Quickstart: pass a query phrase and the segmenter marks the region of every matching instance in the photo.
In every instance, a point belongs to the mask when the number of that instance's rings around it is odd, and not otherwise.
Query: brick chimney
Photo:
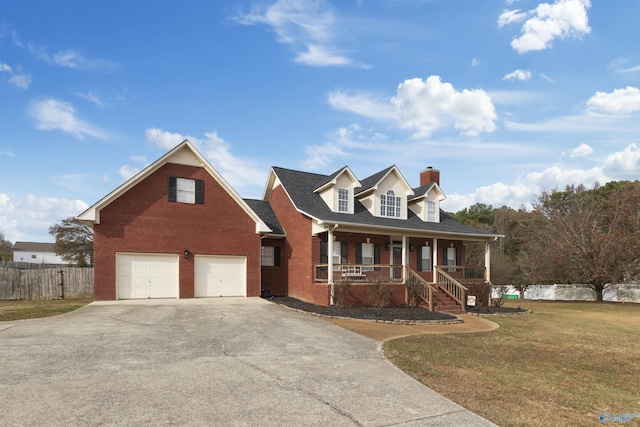
[[[440,187],[440,171],[432,168],[434,167],[429,166],[425,170],[420,173],[420,186],[423,186],[433,182],[437,183]]]

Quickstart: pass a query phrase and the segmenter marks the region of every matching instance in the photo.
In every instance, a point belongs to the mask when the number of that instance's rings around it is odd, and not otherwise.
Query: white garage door
[[[152,254],[116,254],[116,275],[117,299],[161,298],[177,298],[179,288],[178,255]]]
[[[195,297],[241,296],[246,296],[246,257],[224,256],[195,256]]]

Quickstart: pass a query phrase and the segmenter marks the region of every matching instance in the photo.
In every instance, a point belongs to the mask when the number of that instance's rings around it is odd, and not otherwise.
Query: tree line
[[[505,206],[498,208],[479,203],[451,215],[462,223],[503,235],[492,244],[491,263],[491,282],[495,285],[512,285],[523,294],[528,286],[536,284],[585,284],[595,291],[597,300],[601,302],[604,289],[609,286],[640,277],[640,181],[617,181],[588,188],[583,185],[569,185],[564,188],[545,191],[534,197],[530,208],[513,209]],[[469,245],[467,251],[467,266],[482,266],[484,261],[484,247]]]

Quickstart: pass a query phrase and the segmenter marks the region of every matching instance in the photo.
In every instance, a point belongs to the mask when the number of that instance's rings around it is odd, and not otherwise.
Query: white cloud
[[[543,50],[551,47],[553,39],[564,39],[570,37],[579,38],[583,35],[588,34],[591,30],[588,23],[587,9],[591,6],[589,0],[558,0],[553,4],[541,3],[533,10],[521,13],[517,10],[503,12],[498,19],[498,28],[512,23],[519,22],[527,18],[522,27],[522,35],[512,40],[511,45],[519,54],[535,50]]]
[[[471,66],[476,67],[480,66],[480,60],[474,57],[471,62]]]
[[[147,141],[158,148],[171,149],[187,138],[222,176],[226,180],[236,189],[241,188],[248,188],[254,186],[263,186],[266,179],[267,172],[262,164],[253,160],[240,158],[231,153],[231,148],[215,131],[206,133],[204,138],[198,138],[187,135],[168,132],[158,128],[148,128],[145,132]]]
[[[604,172],[619,179],[630,179],[637,180],[640,174],[640,148],[635,144],[631,144],[623,151],[609,154],[603,165]]]
[[[527,17],[527,13],[522,12],[518,9],[514,10],[504,10],[502,14],[498,17],[498,29],[506,25],[523,21]]]
[[[485,91],[480,89],[456,91],[450,83],[442,83],[439,76],[431,76],[424,80],[417,78],[406,80],[398,85],[396,95],[388,103],[363,93],[352,95],[339,91],[328,94],[328,101],[333,108],[351,112],[374,119],[394,121],[399,128],[415,131],[414,137],[425,137],[437,130],[451,126],[460,130],[462,135],[471,136],[477,135],[481,132],[491,132],[497,129],[495,122],[497,116],[491,99]]]
[[[622,151],[611,153],[601,164],[588,169],[572,169],[555,166],[538,171],[534,171],[522,174],[514,183],[504,183],[500,182],[480,187],[471,193],[463,194],[448,194],[447,199],[443,204],[444,209],[454,212],[477,203],[485,203],[496,207],[504,205],[514,208],[530,204],[532,197],[539,194],[544,190],[556,188],[562,188],[570,184],[583,184],[590,186],[596,183],[604,184],[609,181],[631,179],[637,179],[640,168],[640,148],[635,144],[630,144]]]
[[[101,139],[107,139],[107,134],[100,129],[88,123],[77,117],[76,111],[72,105],[63,101],[51,98],[49,99],[31,101],[30,108],[30,114],[36,121],[36,128],[42,130],[48,131],[57,130],[70,134],[78,139],[83,139],[86,137]]]
[[[141,171],[140,170],[140,169],[136,167],[128,165],[122,165],[118,170],[118,172],[121,177],[123,181],[125,181],[131,178]]]
[[[90,70],[113,69],[117,65],[112,61],[101,59],[92,59],[88,58],[81,52],[77,50],[71,49],[62,50],[54,53],[49,53],[46,46],[37,46],[28,42],[27,47],[29,51],[35,58],[43,61],[51,65],[76,69],[84,71]]]
[[[637,66],[627,67],[629,68],[619,69],[615,71],[618,73],[631,73],[640,72],[640,65],[635,65]]]
[[[302,169],[311,171],[326,170],[326,168],[332,166],[339,167],[344,165],[351,158],[361,158],[365,152],[372,155],[365,155],[386,162],[389,157],[397,152],[398,148],[397,144],[390,144],[386,135],[370,130],[365,130],[358,124],[352,124],[348,126],[339,128],[328,136],[328,141],[320,145],[310,145],[305,148],[307,157],[302,163]],[[389,155],[379,155],[382,153],[389,153]],[[340,165],[335,165],[337,161]]]
[[[18,241],[53,241],[53,237],[48,234],[48,228],[52,225],[67,217],[75,216],[87,209],[88,205],[84,201],[37,196],[30,194],[23,199],[11,194],[0,193],[0,228],[5,234],[5,238],[13,242]]]
[[[398,115],[398,124],[401,128],[416,130],[415,137],[429,136],[433,131],[452,124],[457,129],[461,130],[462,135],[472,136],[477,135],[481,132],[491,132],[497,129],[495,122],[497,116],[490,98],[484,90],[478,89],[457,91],[450,83],[442,83],[439,76],[431,76],[424,80],[417,78],[406,80],[398,86],[396,96],[390,100]]]
[[[581,143],[578,147],[575,148],[570,151],[570,157],[574,158],[587,156],[593,153],[595,151],[592,147],[585,143]]]
[[[18,88],[23,89],[27,89],[30,85],[32,81],[32,79],[30,75],[24,74],[14,74],[11,78],[10,76],[9,82]]]
[[[517,69],[512,72],[507,74],[503,77],[503,80],[529,80],[531,77],[531,72],[527,70],[526,70]]]
[[[332,44],[335,31],[335,17],[333,11],[325,1],[319,0],[306,1],[302,0],[279,0],[267,7],[259,6],[254,7],[248,14],[238,16],[234,19],[241,24],[246,25],[265,24],[271,26],[276,33],[278,42],[292,46],[297,55],[294,61],[311,66],[338,66],[357,65]]]
[[[78,96],[92,103],[96,106],[100,108],[106,107],[105,106],[105,104],[103,100],[98,96],[94,94],[90,91],[86,92],[88,93],[77,93]]]
[[[9,74],[8,82],[16,87],[20,89],[27,89],[31,83],[32,79],[30,75],[25,74],[21,73],[14,73],[13,69],[9,65],[4,63],[0,63],[0,73],[4,72]]]
[[[629,113],[637,111],[640,111],[640,89],[629,86],[624,89],[615,89],[612,93],[598,92],[587,101],[587,105],[589,109],[606,113]]]
[[[395,120],[397,117],[394,107],[387,101],[363,92],[357,93],[349,93],[342,91],[330,92],[327,99],[330,106],[338,110],[345,111],[349,111],[364,116],[378,120]]]

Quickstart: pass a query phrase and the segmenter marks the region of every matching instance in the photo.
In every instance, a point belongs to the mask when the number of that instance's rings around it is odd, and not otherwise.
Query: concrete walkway
[[[264,426],[488,426],[492,424],[431,390],[394,367],[382,354],[381,343],[330,324],[320,319],[288,310],[258,298],[226,298],[222,299],[156,300],[91,304],[75,312],[49,318],[20,321],[0,322],[0,425],[23,426],[115,425]]]

